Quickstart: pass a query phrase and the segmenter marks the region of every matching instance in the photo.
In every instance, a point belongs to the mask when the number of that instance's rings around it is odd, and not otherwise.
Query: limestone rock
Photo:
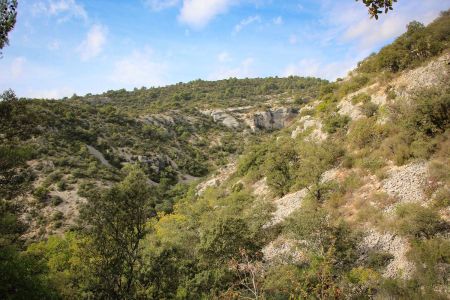
[[[264,260],[269,264],[286,264],[291,263],[298,264],[305,261],[306,258],[302,250],[301,251],[302,242],[297,240],[287,238],[283,236],[279,236],[277,239],[271,242],[265,246],[262,250],[264,256]]]
[[[424,161],[419,163],[412,163],[408,165],[399,167],[394,167],[389,173],[389,177],[382,182],[382,186],[388,195],[398,198],[401,202],[417,202],[424,201],[426,197],[423,190],[427,181],[428,173],[428,165]]]
[[[355,105],[352,104],[350,100],[346,99],[343,99],[338,105],[339,110],[338,113],[342,115],[345,115],[349,117],[353,120],[357,120],[363,117],[364,117],[359,107]]]
[[[275,201],[276,210],[273,214],[272,220],[267,224],[266,223],[265,227],[269,227],[277,224],[283,221],[292,213],[300,207],[303,199],[308,193],[306,188],[297,192],[289,194]]]
[[[317,119],[310,116],[305,116],[300,119],[300,121],[301,125],[297,126],[295,130],[291,132],[291,138],[295,139],[299,134],[305,131],[310,128],[314,128],[310,134],[307,138],[307,140],[314,141],[318,142],[323,141],[327,138],[327,135],[322,129],[323,126],[321,121]]]
[[[406,255],[409,249],[408,241],[404,238],[390,233],[381,233],[375,230],[371,229],[367,233],[362,242],[360,249],[362,252],[362,257],[367,256],[367,252],[372,250],[379,251],[384,251],[392,254],[394,258],[388,264],[383,274],[384,277],[393,278],[399,276],[406,279],[411,277],[414,270],[414,264],[408,261]]]

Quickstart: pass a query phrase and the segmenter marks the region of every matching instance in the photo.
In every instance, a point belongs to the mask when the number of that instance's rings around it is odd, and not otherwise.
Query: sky
[[[11,88],[21,97],[52,98],[56,99],[67,96],[103,93],[108,90],[160,86],[199,79],[215,80],[233,77],[242,78],[295,75],[320,77],[330,80],[345,76],[358,62],[390,42],[405,31],[406,25],[413,20],[428,23],[438,16],[440,11],[450,8],[450,0],[399,0],[393,11],[376,21],[369,18],[367,11],[361,3],[352,0],[73,0],[19,0],[18,16],[16,26],[9,36],[10,45],[3,49],[3,56],[0,60],[0,91]]]

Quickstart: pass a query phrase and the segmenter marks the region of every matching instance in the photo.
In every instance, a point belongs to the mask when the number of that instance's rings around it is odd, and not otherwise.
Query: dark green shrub
[[[371,98],[371,96],[366,93],[359,93],[351,98],[351,100],[352,104],[356,105],[357,104],[362,103],[364,104],[370,102]]]
[[[49,189],[43,186],[39,186],[33,191],[33,195],[37,201],[38,200],[40,202],[44,202],[48,199]]]
[[[369,118],[375,115],[378,110],[378,105],[374,104],[374,103],[369,101],[369,102],[364,103],[361,107],[362,112],[365,116]]]
[[[375,143],[379,142],[381,139],[383,134],[382,129],[376,122],[375,118],[367,118],[361,119],[355,121],[351,124],[350,129],[348,136],[350,143],[359,148],[363,148],[368,147]]]
[[[443,222],[435,209],[420,206],[419,204],[404,204],[397,207],[396,213],[397,215],[397,220],[395,224],[398,232],[402,235],[419,238],[423,237],[430,238],[436,234],[446,229],[449,226]]]
[[[61,180],[57,182],[56,186],[59,192],[60,191],[65,191],[67,188],[67,184],[65,180]]]
[[[58,221],[64,219],[64,215],[61,211],[57,211],[53,213],[52,217],[52,221]]]
[[[57,196],[52,196],[51,198],[51,202],[52,206],[57,206],[63,202],[63,199],[61,197]]]
[[[450,269],[448,266],[450,263],[450,240],[439,238],[434,238],[427,240],[419,240],[414,242],[407,256],[415,263],[416,268],[415,277],[420,283],[423,286],[428,290],[433,290],[438,285],[447,285],[450,275]]]
[[[324,121],[324,129],[326,132],[331,134],[336,132],[338,129],[347,128],[348,123],[350,122],[350,118],[349,117],[345,115],[341,115],[337,113],[336,113],[329,115]]]
[[[383,251],[372,251],[374,252],[370,252],[368,256],[367,261],[368,266],[374,269],[379,270],[380,270],[387,266],[389,263],[394,257],[391,253]]]

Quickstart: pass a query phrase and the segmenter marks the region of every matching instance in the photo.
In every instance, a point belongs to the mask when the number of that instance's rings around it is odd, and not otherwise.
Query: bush
[[[61,197],[57,196],[52,196],[51,198],[51,202],[52,206],[57,206],[63,202],[63,199]]]
[[[346,128],[349,122],[350,122],[350,118],[349,117],[345,115],[341,115],[337,113],[336,113],[329,115],[324,121],[324,130],[328,133],[330,134],[334,133],[339,129]]]
[[[369,253],[367,260],[367,265],[372,268],[378,270],[380,270],[387,266],[389,263],[394,257],[391,253],[383,251],[374,251]]]
[[[40,202],[44,202],[48,199],[49,189],[44,186],[39,186],[33,191],[33,195],[37,201],[38,200]]]
[[[58,181],[56,184],[56,188],[57,186],[58,191],[65,191],[67,189],[67,185],[66,181],[62,180]]]
[[[397,231],[402,235],[419,238],[423,237],[426,238],[430,238],[439,232],[444,230],[447,226],[441,219],[438,213],[434,209],[420,206],[419,204],[404,204],[397,207],[396,213],[398,218],[396,222]]]
[[[351,98],[351,103],[355,105],[359,103],[363,103],[364,104],[370,102],[371,98],[371,96],[366,93],[359,93]]]
[[[353,122],[350,127],[350,131],[348,135],[348,140],[349,138],[350,143],[359,148],[368,147],[375,143],[380,141],[382,137],[382,132],[381,127],[377,124],[375,118],[369,118],[365,119],[360,119]]]
[[[403,103],[401,109],[403,125],[406,129],[416,133],[423,134],[429,137],[433,137],[440,133],[442,133],[450,126],[450,90],[426,90],[416,95],[412,100],[407,103]]]
[[[429,289],[433,289],[437,285],[447,285],[450,277],[450,269],[448,266],[450,263],[450,241],[445,239],[438,238],[434,238],[429,240],[422,240],[414,242],[407,256],[415,263],[416,268],[415,277],[421,284]]]
[[[364,86],[370,81],[370,77],[365,74],[361,74],[356,76],[352,77],[348,80],[341,83],[339,87],[339,92],[338,92],[340,96],[343,96],[356,91],[363,87]]]
[[[52,221],[58,221],[64,219],[64,215],[61,211],[57,211],[53,213],[52,217]]]
[[[378,110],[378,105],[374,104],[374,103],[369,101],[369,102],[364,103],[361,107],[361,109],[364,115],[369,118],[375,115]]]

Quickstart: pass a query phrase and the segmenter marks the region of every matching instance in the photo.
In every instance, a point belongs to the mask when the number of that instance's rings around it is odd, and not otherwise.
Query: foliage
[[[17,11],[17,4],[18,6],[17,0],[0,0],[0,13],[1,11],[0,18],[0,50],[4,48],[8,43],[8,34],[13,28],[16,22]],[[1,56],[1,51],[0,54]]]
[[[296,150],[291,143],[287,142],[276,149],[276,153],[270,152],[266,155],[265,168],[266,166],[267,184],[276,194],[281,196],[289,192],[290,189],[295,182],[296,176],[296,171],[298,168],[298,154]]]
[[[398,207],[396,211],[398,217],[398,221],[396,222],[396,226],[400,234],[401,234],[418,238],[424,237],[425,238],[430,238],[439,232],[445,230],[447,225],[442,221],[438,213],[434,209],[430,208],[424,208],[417,204],[405,204]]]
[[[380,13],[381,15],[384,9],[384,13],[388,13],[388,11],[393,9],[393,3],[398,1],[396,0],[362,0],[363,4],[367,7],[368,7],[368,11],[371,17],[375,17],[378,21],[378,17]]]
[[[429,58],[439,54],[448,47],[450,16],[450,11],[445,11],[434,21],[426,27],[421,23],[414,21],[407,26],[407,32],[398,38],[391,44],[382,48],[378,54],[370,56],[358,64],[357,73],[374,73],[384,71],[392,72],[394,73],[416,66]]]
[[[360,119],[353,122],[350,127],[350,131],[348,137],[349,142],[354,146],[360,148],[370,147],[374,144],[378,143],[381,139],[383,135],[382,127],[376,123],[376,118],[363,118],[365,119]]]
[[[349,122],[350,122],[350,118],[349,117],[345,115],[340,115],[339,113],[335,113],[330,115],[325,119],[323,123],[324,125],[324,129],[327,133],[332,134],[339,130],[340,129],[346,129]]]
[[[139,270],[140,257],[139,250],[140,243],[146,233],[145,224],[150,217],[154,215],[154,201],[152,197],[152,193],[147,184],[147,178],[141,170],[134,166],[129,166],[127,177],[120,183],[105,192],[91,196],[84,210],[84,219],[88,226],[88,233],[91,243],[88,248],[92,257],[92,268],[97,281],[93,282],[93,288],[100,296],[117,298],[130,297],[135,293],[137,281],[136,274]]]
[[[450,272],[448,266],[450,263],[450,243],[448,240],[439,238],[435,238],[427,240],[419,240],[414,242],[411,250],[409,251],[408,256],[415,262],[416,268],[415,278],[424,286],[429,290],[432,290],[434,285],[438,284],[444,286],[448,285]]]

